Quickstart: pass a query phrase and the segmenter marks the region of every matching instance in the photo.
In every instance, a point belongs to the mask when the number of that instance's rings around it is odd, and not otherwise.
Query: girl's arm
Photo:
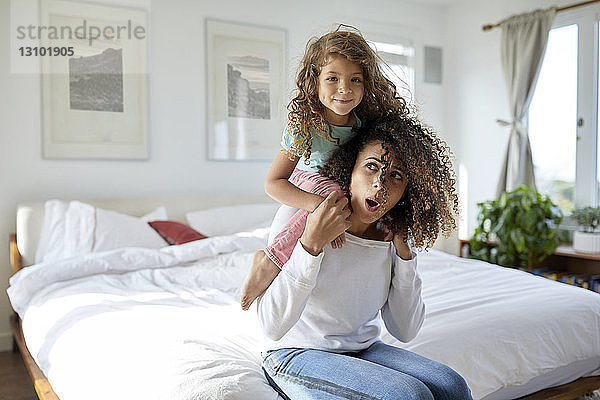
[[[382,317],[389,332],[397,339],[403,342],[407,342],[413,339],[419,331],[422,325],[425,314],[425,306],[421,294],[421,280],[417,271],[417,261],[416,254],[410,250],[409,246],[396,235],[393,239],[394,248],[396,253],[393,262],[392,278],[387,301],[382,309]]]
[[[324,199],[321,196],[307,192],[298,188],[288,180],[299,161],[299,157],[292,154],[282,148],[275,158],[267,174],[265,185],[265,192],[276,201],[298,209],[303,209],[312,213]]]

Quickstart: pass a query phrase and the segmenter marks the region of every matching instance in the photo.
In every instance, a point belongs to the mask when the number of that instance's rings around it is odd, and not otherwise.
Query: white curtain
[[[523,119],[527,112],[534,91],[535,85],[541,66],[549,34],[556,12],[556,7],[545,10],[538,10],[525,14],[512,16],[499,23],[502,30],[501,49],[501,57],[507,90],[511,117],[511,121],[498,120],[502,125],[510,126],[510,132],[506,156],[498,185],[497,192],[498,197],[505,191],[510,191],[523,184],[535,189],[535,177],[527,128],[523,123]]]

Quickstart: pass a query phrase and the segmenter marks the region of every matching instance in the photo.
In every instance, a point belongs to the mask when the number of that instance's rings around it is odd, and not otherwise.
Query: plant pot
[[[578,252],[589,253],[600,253],[600,232],[589,233],[587,232],[575,231],[573,235],[573,249]]]

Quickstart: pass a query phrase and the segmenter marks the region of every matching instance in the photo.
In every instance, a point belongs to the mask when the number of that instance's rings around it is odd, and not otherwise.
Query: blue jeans
[[[470,391],[464,379],[456,372],[449,367],[406,350],[387,345],[379,340],[367,349],[354,353],[336,353],[319,350],[287,348],[268,352],[264,358],[262,365],[270,384],[281,394],[292,400],[318,399],[323,400],[353,399],[360,400],[407,400],[411,399],[428,400],[472,400]]]

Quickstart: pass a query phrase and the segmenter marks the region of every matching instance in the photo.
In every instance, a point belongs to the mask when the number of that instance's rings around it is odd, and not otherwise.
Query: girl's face
[[[351,195],[352,221],[365,226],[375,222],[396,205],[403,195],[407,185],[407,178],[400,169],[398,159],[399,155],[391,152],[385,156],[388,165],[385,172],[385,192],[382,186],[381,178],[384,165],[384,152],[381,141],[375,141],[368,144],[358,154],[351,178],[349,191]]]
[[[348,122],[348,115],[362,100],[364,93],[363,71],[359,64],[349,61],[345,57],[338,55],[332,54],[328,56],[328,63],[322,68],[318,78],[318,94],[320,102],[325,106],[325,117],[328,122],[334,125],[343,125]]]

